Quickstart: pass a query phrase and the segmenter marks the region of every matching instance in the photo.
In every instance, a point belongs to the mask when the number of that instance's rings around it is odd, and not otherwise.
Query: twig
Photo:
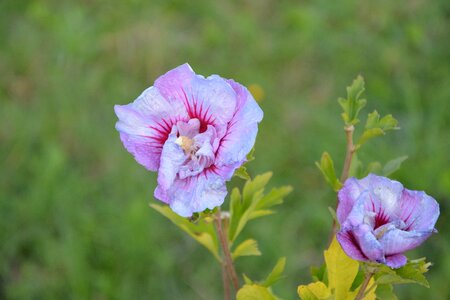
[[[222,276],[224,292],[224,299],[227,300],[231,300],[231,298],[229,282],[227,271],[224,263],[222,263],[221,266],[222,272]]]
[[[352,125],[347,126],[347,124],[344,128],[346,135],[347,144],[346,147],[346,154],[343,168],[342,173],[340,178],[340,182],[343,184],[348,177],[350,168],[352,162],[353,156],[356,150],[356,148],[354,144],[353,145],[353,140],[354,126]],[[329,240],[330,244],[337,230],[337,225],[336,220],[333,220],[332,231]],[[339,204],[339,202],[337,198],[336,205],[336,212]]]
[[[354,127],[355,126],[351,125],[349,126],[345,126],[344,130],[345,130],[346,134],[347,144],[346,155],[344,164],[340,180],[343,184],[345,181],[348,177],[351,164],[354,152],[356,151],[356,149],[353,143],[353,137]]]
[[[228,244],[226,235],[222,227],[222,222],[221,213],[220,209],[218,209],[215,220],[216,228],[222,249],[223,255],[223,264],[231,281],[236,292],[238,291],[239,285],[238,278],[236,273],[231,255]]]
[[[365,295],[365,291],[369,283],[371,278],[372,278],[373,274],[372,272],[367,272],[364,280],[360,288],[356,297],[355,296],[355,300],[361,300],[363,299]]]

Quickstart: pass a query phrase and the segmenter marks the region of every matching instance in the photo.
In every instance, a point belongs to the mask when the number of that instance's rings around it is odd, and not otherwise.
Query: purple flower
[[[337,216],[342,228],[337,234],[337,238],[343,249],[349,256],[356,260],[377,262],[385,264],[393,268],[398,268],[406,264],[407,259],[403,254],[404,252],[417,247],[436,231],[434,227],[439,215],[439,205],[433,198],[421,191],[412,191],[404,188],[401,183],[387,178],[371,174],[360,180],[353,178],[348,179],[338,194],[339,204],[337,211]]]
[[[115,105],[115,111],[119,119],[115,127],[120,133],[120,137],[126,149],[135,157],[136,161],[151,171],[158,171],[158,185],[153,196],[169,205],[174,212],[185,217],[191,216],[193,212],[200,212],[208,208],[211,209],[222,204],[227,193],[225,182],[231,178],[235,170],[246,161],[246,156],[253,147],[258,129],[258,123],[262,120],[263,112],[245,87],[234,81],[222,78],[217,75],[212,75],[206,78],[196,74],[187,63],[168,72],[156,80],[153,86],[147,89],[133,102],[127,105]]]

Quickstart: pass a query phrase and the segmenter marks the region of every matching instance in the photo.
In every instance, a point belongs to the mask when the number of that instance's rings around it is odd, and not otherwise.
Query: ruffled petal
[[[385,251],[385,255],[390,255],[402,253],[409,250],[413,249],[417,247],[425,241],[432,233],[432,231],[424,232],[410,231],[406,231],[395,228],[395,226],[393,226],[385,232],[378,240],[382,245]]]
[[[348,231],[341,231],[337,233],[336,237],[341,246],[346,254],[350,257],[356,260],[363,261],[368,261],[368,259],[362,251],[360,247],[358,242],[354,236],[352,231],[350,230],[346,230]]]
[[[386,257],[386,265],[392,268],[399,268],[403,266],[407,263],[407,257],[402,254],[394,254],[396,255],[391,255]]]
[[[369,225],[363,224],[352,229],[355,238],[358,243],[361,250],[368,259],[372,261],[376,261],[380,263],[385,263],[385,256],[384,258],[385,253],[383,247],[373,234],[372,229]]]
[[[163,145],[174,124],[179,120],[187,117],[187,113],[183,105],[174,105],[166,101],[161,95],[157,89],[151,87],[143,92],[135,101],[127,105],[114,105],[115,112],[119,119],[116,124],[116,128],[120,133],[121,139],[126,149],[135,157],[136,161],[151,171],[156,171],[159,167],[160,157]]]
[[[217,153],[216,162],[218,166],[230,164],[241,164],[246,161],[246,156],[251,150],[254,145],[258,129],[258,123],[263,119],[263,112],[250,93],[245,87],[237,83],[232,80],[228,80],[228,82],[234,90],[237,96],[237,101],[236,110],[231,120],[228,125],[227,133],[222,139]]]
[[[172,131],[164,145],[161,155],[160,165],[158,175],[158,185],[164,189],[168,189],[172,186],[175,179],[176,178],[182,164],[186,161],[187,157],[182,148],[175,142],[177,138],[177,129],[175,125]]]
[[[401,219],[405,222],[407,231],[411,230],[424,231],[433,231],[436,222],[439,216],[439,206],[436,200],[421,191],[412,191],[405,189],[402,194],[400,207],[397,213]]]
[[[358,180],[352,177],[346,180],[344,185],[338,193],[339,204],[337,210],[337,218],[341,224],[346,220],[352,209],[356,201],[364,190],[360,185]]]
[[[399,181],[391,180],[385,177],[379,176],[373,174],[369,174],[368,176],[360,180],[360,185],[365,188],[371,190],[374,195],[379,199],[381,207],[386,215],[393,215],[398,208],[400,204],[401,195],[403,191],[403,186]]]
[[[217,75],[213,75],[206,78],[200,75],[196,75],[192,69],[188,64],[184,64],[166,73],[155,81],[155,86],[160,90],[162,95],[171,102],[179,102],[183,103],[191,119],[194,118],[199,119],[201,123],[200,131],[206,130],[208,124],[214,125],[221,138],[226,132],[227,123],[231,120],[236,108],[236,96],[233,89],[224,79]]]
[[[203,174],[193,177],[189,177],[185,179],[176,179],[171,187],[166,190],[159,186],[155,191],[155,197],[169,204],[172,210],[181,216],[186,217],[190,217],[193,213],[203,211],[206,209],[212,209],[222,204],[227,193],[225,181],[220,177],[211,173],[207,175]]]

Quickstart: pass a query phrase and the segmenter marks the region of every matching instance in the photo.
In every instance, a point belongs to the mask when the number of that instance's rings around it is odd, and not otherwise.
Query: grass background
[[[332,221],[326,208],[336,200],[313,164],[325,149],[331,153],[339,171],[342,165],[345,144],[337,98],[345,95],[345,88],[358,73],[366,78],[368,106],[364,114],[376,108],[382,115],[391,113],[399,119],[402,129],[369,144],[360,157],[366,163],[372,160],[384,162],[407,153],[410,157],[393,176],[410,189],[425,190],[439,201],[442,214],[436,226],[441,233],[430,238],[423,247],[407,254],[411,258],[426,256],[435,263],[428,275],[432,289],[409,285],[396,288],[401,299],[450,299],[450,255],[449,215],[450,193],[450,6],[447,0],[375,1],[291,1],[261,0],[229,1],[135,1],[24,1],[2,0],[0,7],[0,299],[222,299],[220,271],[213,258],[202,248],[150,208],[156,176],[137,164],[123,148],[114,127],[113,105],[129,103],[159,76],[175,66],[187,62],[200,74],[219,74],[247,85],[257,84],[264,89],[264,100],[260,103],[265,113],[256,145],[256,160],[248,166],[252,175],[272,169],[274,173],[273,185],[291,184],[295,189],[275,215],[253,222],[244,236],[258,239],[264,256],[243,258],[237,264],[238,269],[257,279],[268,272],[279,256],[288,256],[287,279],[274,286],[276,291],[286,299],[296,299],[296,285],[309,281],[309,265],[320,264]]]

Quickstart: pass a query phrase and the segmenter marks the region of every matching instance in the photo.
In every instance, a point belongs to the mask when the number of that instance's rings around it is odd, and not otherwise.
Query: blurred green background
[[[187,61],[197,73],[207,75],[215,73],[247,85],[258,84],[265,92],[260,104],[265,112],[256,145],[256,160],[248,166],[252,175],[269,170],[275,171],[272,185],[291,184],[295,189],[275,215],[253,222],[243,236],[258,239],[263,256],[242,258],[236,267],[253,278],[263,278],[280,256],[288,256],[287,278],[275,286],[275,291],[286,299],[296,299],[296,285],[310,281],[309,266],[322,264],[322,251],[327,244],[331,221],[327,206],[334,206],[335,198],[314,165],[324,150],[330,151],[340,171],[344,155],[345,141],[337,98],[345,95],[345,88],[358,73],[365,77],[368,106],[363,115],[376,108],[382,115],[391,113],[398,118],[402,129],[370,143],[359,157],[366,163],[373,159],[383,162],[405,154],[410,157],[393,176],[410,189],[425,190],[439,201],[442,213],[437,225],[440,233],[430,238],[423,247],[408,253],[409,258],[427,257],[435,263],[428,275],[432,289],[408,285],[396,288],[401,299],[450,299],[450,255],[449,215],[450,185],[450,4],[447,0],[375,1],[287,1],[265,0],[228,1],[100,1],[22,1],[2,0],[0,7],[0,299],[222,299],[220,269],[207,251],[150,208],[156,176],[137,164],[122,146],[114,126],[116,119],[112,105],[131,102],[161,74]],[[242,183],[238,179],[228,186]]]

